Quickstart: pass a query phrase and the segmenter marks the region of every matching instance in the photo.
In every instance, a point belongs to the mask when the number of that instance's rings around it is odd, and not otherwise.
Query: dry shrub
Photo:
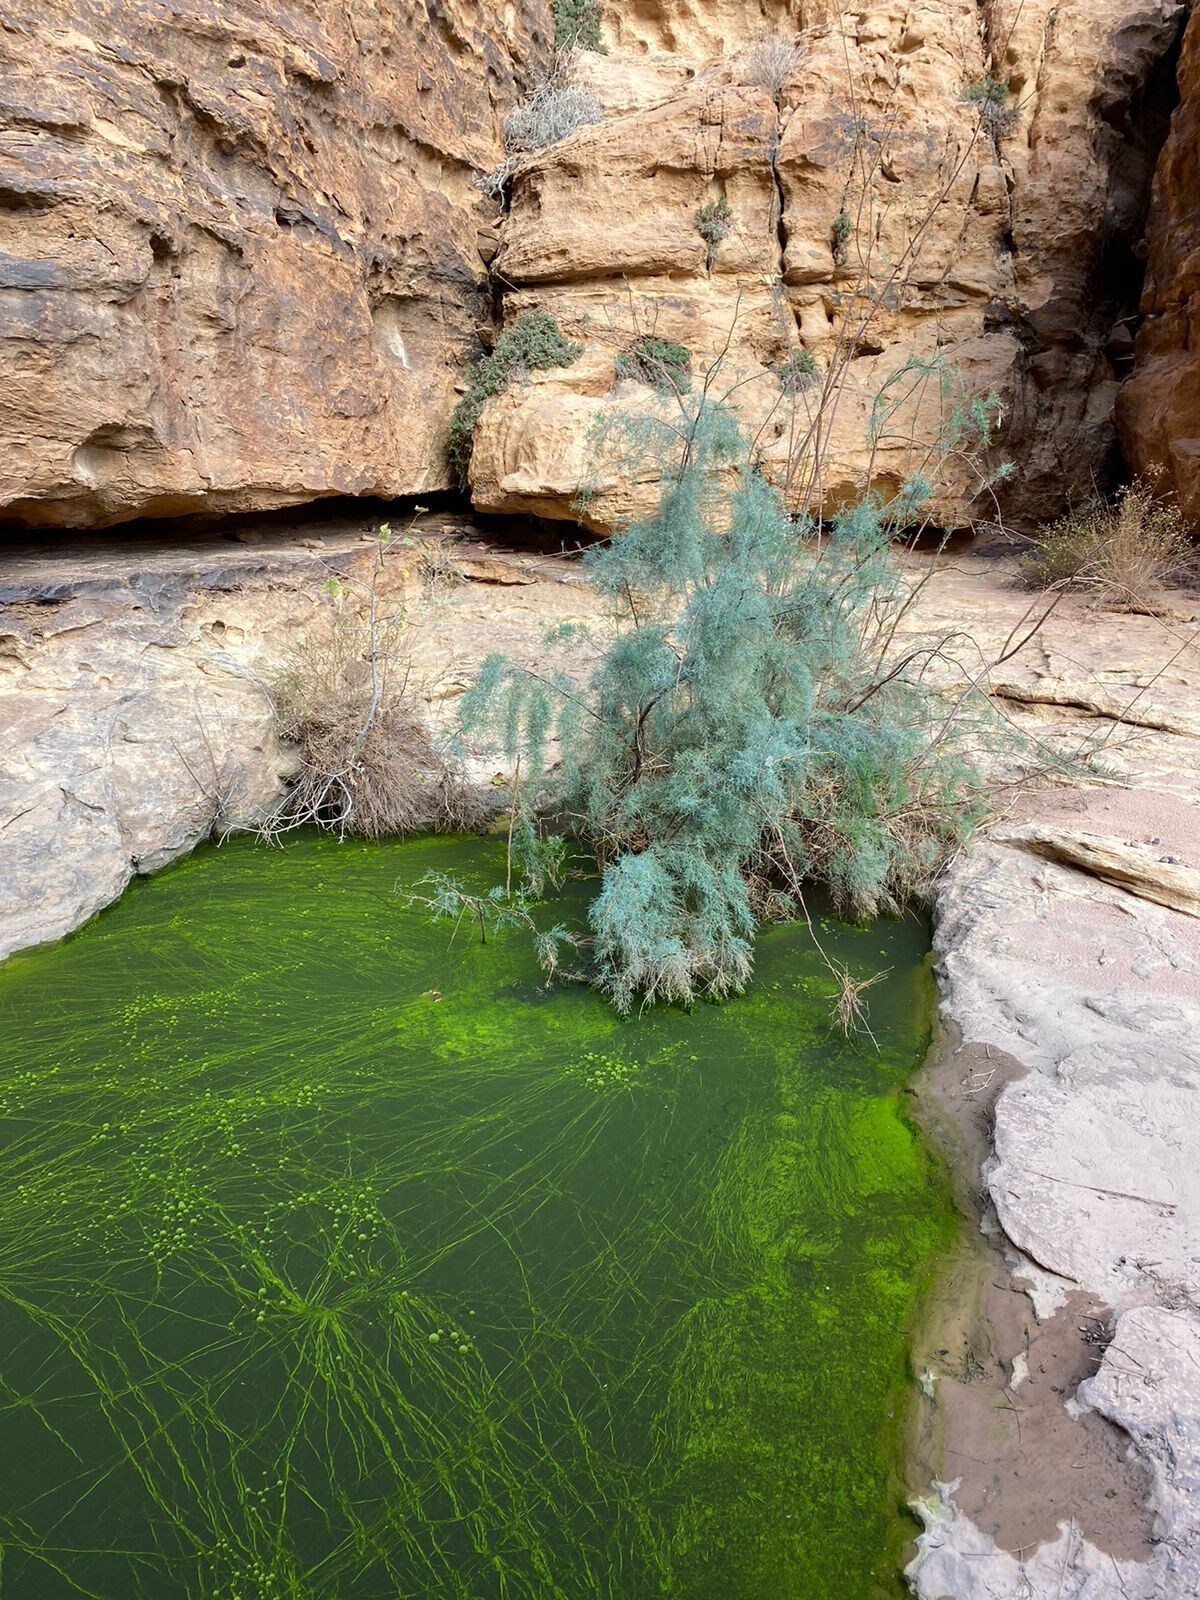
[[[765,32],[749,45],[743,57],[746,78],[749,83],[767,90],[773,95],[778,96],[791,78],[800,61],[800,50],[794,41],[781,35]]]
[[[297,643],[272,688],[278,735],[298,748],[301,768],[292,788],[264,831],[271,837],[307,824],[370,839],[472,826],[480,820],[480,810],[445,757],[436,748],[408,690],[408,673],[403,657],[404,617],[378,618],[374,587],[366,610],[355,606],[349,596],[335,587],[329,625]]]
[[[416,556],[415,563],[418,576],[427,595],[436,602],[444,600],[462,585],[463,577],[454,555],[454,537],[422,538],[415,541]]]
[[[501,205],[506,205],[511,182],[521,156],[543,149],[566,138],[580,128],[601,121],[603,113],[600,101],[591,91],[571,82],[577,52],[567,49],[557,52],[550,71],[538,81],[531,95],[505,117],[501,130],[506,158],[495,168],[474,178],[473,185]]]
[[[1092,590],[1103,605],[1113,609],[1151,614],[1162,610],[1162,587],[1185,578],[1194,570],[1196,553],[1186,522],[1178,508],[1156,497],[1152,484],[1140,479],[1120,490],[1111,505],[1100,503],[1070,513],[1048,527],[1035,539],[1036,553],[1028,568],[1031,579],[1044,588],[1059,585]]]
[[[540,84],[526,102],[508,114],[503,125],[504,150],[510,155],[532,152],[562,141],[578,128],[601,121],[602,111],[598,98],[589,90],[579,86],[548,81]]]

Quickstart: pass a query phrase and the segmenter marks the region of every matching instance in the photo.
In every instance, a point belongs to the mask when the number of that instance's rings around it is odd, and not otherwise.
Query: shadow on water
[[[802,928],[776,928],[760,940],[754,990],[741,1001],[620,1020],[590,993],[541,990],[528,941],[516,934],[485,945],[427,926],[396,892],[434,866],[493,882],[495,842],[446,840],[363,847],[300,838],[278,852],[235,840],[146,881],[65,943],[15,957],[0,970],[0,1125],[7,1182],[0,1197],[0,1593],[8,1600],[72,1597],[540,1600],[881,1600],[904,1592],[897,1571],[910,1530],[899,1507],[906,1341],[918,1292],[954,1225],[945,1179],[904,1118],[901,1089],[924,1049],[928,1018],[925,930],[913,921],[825,927],[824,939],[855,973],[890,972],[870,993],[874,1043],[843,1041],[829,1031],[830,982]]]

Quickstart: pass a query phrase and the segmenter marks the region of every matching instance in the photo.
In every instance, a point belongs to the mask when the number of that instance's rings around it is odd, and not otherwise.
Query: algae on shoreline
[[[830,1034],[826,975],[802,928],[776,928],[760,938],[754,990],[738,1002],[619,1020],[594,994],[543,991],[525,939],[448,943],[391,891],[437,866],[492,881],[494,844],[449,840],[363,847],[300,838],[270,854],[245,841],[202,852],[135,890],[76,936],[0,967],[0,1127],[8,1179],[0,1209],[0,1593],[13,1600],[99,1595],[373,1598],[382,1594],[516,1600],[814,1600],[897,1596],[905,1525],[897,1509],[907,1329],[925,1272],[953,1225],[944,1177],[905,1119],[900,1089],[921,1054],[926,1024],[922,932],[909,922],[822,932],[852,970],[891,969],[871,997],[877,1049]]]

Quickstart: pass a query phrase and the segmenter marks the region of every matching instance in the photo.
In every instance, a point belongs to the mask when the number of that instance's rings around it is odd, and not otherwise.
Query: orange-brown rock
[[[965,393],[998,395],[1005,421],[998,452],[1018,465],[1003,495],[1006,513],[1023,521],[1047,518],[1109,470],[1122,319],[1133,311],[1138,287],[1133,255],[1162,119],[1150,101],[1158,65],[1169,57],[1182,12],[1175,0],[1074,0],[925,0],[892,0],[804,11],[791,72],[774,94],[759,82],[753,40],[760,18],[665,0],[621,8],[609,57],[586,57],[581,71],[606,107],[605,121],[521,162],[495,265],[508,312],[543,304],[588,351],[585,359],[492,402],[482,418],[470,476],[477,506],[571,517],[574,492],[589,489],[586,521],[606,530],[655,492],[604,471],[586,433],[615,410],[650,402],[626,383],[613,387],[613,356],[641,332],[686,344],[702,368],[724,353],[721,380],[753,427],[768,469],[797,496],[807,479],[796,448],[810,430],[815,394],[782,395],[777,370],[790,349],[804,348],[824,372],[847,341],[853,348],[830,427],[821,488],[835,501],[866,475],[888,490],[925,458],[942,420]],[[964,91],[991,74],[1012,84],[1012,125],[993,135]],[[914,394],[873,448],[865,437],[873,401],[898,371]],[[957,460],[943,470],[942,517],[955,521],[970,511],[975,477]],[[698,207],[721,196],[732,208],[732,231],[709,253],[694,224]],[[958,375],[943,396],[918,365],[938,359]],[[857,292],[869,277],[883,302],[865,325]]]
[[[1178,72],[1179,102],[1156,172],[1147,226],[1148,261],[1134,374],[1122,391],[1118,411],[1125,451],[1133,467],[1175,493],[1185,514],[1200,532],[1200,12],[1193,12],[1184,41]]]
[[[586,347],[581,362],[493,400],[480,426],[471,479],[479,507],[569,517],[579,487],[598,478],[590,521],[607,528],[654,491],[598,471],[588,429],[615,409],[649,402],[646,390],[614,383],[614,354],[641,331],[683,342],[703,365],[720,351],[771,472],[796,490],[795,443],[810,426],[814,395],[784,396],[776,369],[789,350],[805,348],[823,369],[857,316],[852,292],[868,260],[886,305],[858,334],[834,414],[822,491],[836,500],[868,467],[863,430],[880,386],[907,363],[941,357],[962,376],[949,396],[924,383],[869,459],[876,481],[891,486],[921,457],[958,394],[995,390],[1006,413],[999,451],[1020,467],[1006,491],[1009,513],[1044,517],[1103,473],[1113,447],[1112,409],[1141,278],[1133,253],[1159,133],[1159,78],[1183,15],[1180,0],[805,0],[630,0],[604,6],[609,55],[584,55],[578,72],[604,103],[605,120],[520,163],[509,214],[501,217],[470,181],[500,160],[500,122],[550,60],[550,1],[278,0],[121,5],[115,0],[15,0],[0,32],[0,515],[47,526],[283,505],[335,494],[396,496],[446,487],[445,423],[499,297],[505,317],[542,304]],[[1016,124],[993,140],[963,91],[991,71],[1013,84]],[[751,46],[763,24],[797,48],[793,70],[765,88]],[[697,208],[722,196],[733,210],[732,232],[710,252],[694,226]],[[943,517],[965,515],[974,479],[952,463],[943,488]]]
[[[0,508],[34,524],[85,524],[190,510],[277,506],[332,494],[402,494],[446,485],[444,434],[457,376],[478,347],[472,331],[487,309],[485,270],[476,239],[483,212],[470,178],[499,159],[498,121],[549,48],[550,12],[544,0],[515,0],[500,10],[463,0],[351,0],[345,5],[313,0],[169,0],[152,6],[105,0],[15,0],[0,26]]]

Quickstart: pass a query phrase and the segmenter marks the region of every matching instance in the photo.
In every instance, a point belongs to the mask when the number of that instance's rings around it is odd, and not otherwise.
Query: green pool
[[[203,851],[132,891],[69,941],[12,958],[0,971],[0,1598],[239,1600],[861,1600],[898,1595],[906,1536],[899,1475],[907,1332],[923,1281],[954,1225],[946,1184],[906,1120],[901,1088],[923,1049],[928,1021],[923,930],[913,922],[824,930],[828,944],[857,971],[891,970],[870,995],[875,1045],[830,1034],[827,977],[802,929],[777,929],[760,940],[754,992],[734,1003],[622,1020],[583,990],[543,992],[525,936],[483,944],[426,924],[398,894],[434,866],[488,886],[500,869],[494,842],[440,841],[361,847],[312,838],[273,851],[246,841]]]

